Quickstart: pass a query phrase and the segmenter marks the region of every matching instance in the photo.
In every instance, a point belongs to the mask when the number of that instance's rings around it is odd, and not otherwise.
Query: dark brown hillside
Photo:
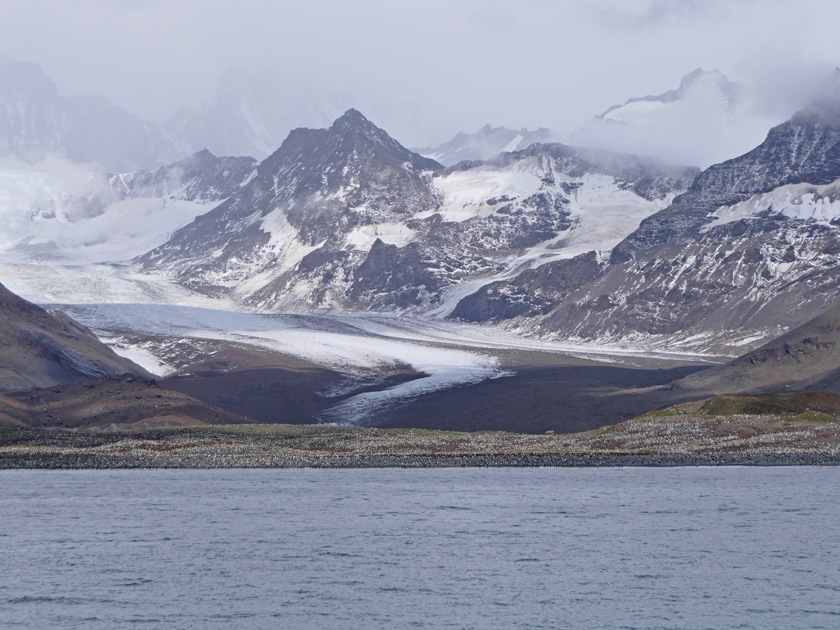
[[[674,392],[695,392],[697,398],[726,393],[767,393],[787,390],[800,390],[819,389],[840,394],[840,304],[835,304],[804,324],[752,351],[727,363],[688,376],[674,383]]]
[[[46,310],[21,298],[0,285],[0,391],[50,386],[60,383],[89,381],[125,373],[147,378],[152,378],[145,370],[127,359],[120,357],[102,343],[87,329],[60,312]]]
[[[182,393],[163,389],[154,382],[128,375],[117,377],[107,377],[99,381],[86,383],[72,383],[9,393],[0,396],[0,427],[60,428],[78,430],[115,430],[212,424],[240,424],[254,421],[243,416],[208,405]]]

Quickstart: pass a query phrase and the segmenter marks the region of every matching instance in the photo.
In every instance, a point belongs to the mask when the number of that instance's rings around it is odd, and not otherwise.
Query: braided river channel
[[[0,471],[0,628],[274,629],[465,628],[840,628],[840,468],[778,468],[716,468],[486,469]]]

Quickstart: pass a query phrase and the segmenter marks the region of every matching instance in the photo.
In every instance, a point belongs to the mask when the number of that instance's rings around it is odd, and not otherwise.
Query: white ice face
[[[765,212],[787,216],[793,219],[827,222],[840,217],[840,179],[826,185],[792,184],[779,187],[767,193],[757,195],[735,205],[720,207],[708,217],[714,221],[704,226],[705,230],[744,219],[749,219]]]
[[[506,167],[484,165],[465,171],[456,172],[434,180],[434,186],[443,195],[444,203],[439,210],[422,213],[414,218],[422,218],[437,213],[447,222],[461,222],[477,216],[487,216],[495,211],[493,206],[486,204],[489,199],[505,196],[520,198],[530,196],[539,190],[541,183],[538,173],[538,165],[535,158],[528,158]]]

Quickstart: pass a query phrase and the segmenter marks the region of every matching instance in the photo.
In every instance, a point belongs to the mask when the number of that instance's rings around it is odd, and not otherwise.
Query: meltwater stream
[[[840,628],[840,468],[682,468],[678,469],[447,469],[152,471],[0,471],[0,628],[301,628]]]

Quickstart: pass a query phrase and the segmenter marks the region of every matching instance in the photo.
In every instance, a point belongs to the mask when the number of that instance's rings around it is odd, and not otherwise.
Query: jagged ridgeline
[[[260,308],[292,310],[331,308],[366,310],[440,309],[445,314],[457,301],[457,290],[477,290],[481,285],[551,260],[567,258],[592,249],[608,251],[644,218],[667,206],[676,194],[686,189],[697,170],[664,166],[650,160],[571,148],[560,144],[538,144],[482,162],[465,162],[448,169],[405,148],[354,109],[348,111],[328,129],[295,129],[276,152],[258,165],[255,176],[228,200],[175,233],[170,240],[141,259],[147,273],[163,273],[196,290],[229,295]]]
[[[506,281],[490,284],[461,301],[453,315],[476,322],[545,314],[538,322],[542,332],[586,339],[660,339],[695,345],[731,342],[735,348],[807,320],[840,298],[840,100],[830,100],[810,107],[770,131],[764,143],[743,156],[713,166],[701,173],[686,191],[668,207],[646,219],[615,247],[610,257],[599,262],[586,257],[557,262]]]

